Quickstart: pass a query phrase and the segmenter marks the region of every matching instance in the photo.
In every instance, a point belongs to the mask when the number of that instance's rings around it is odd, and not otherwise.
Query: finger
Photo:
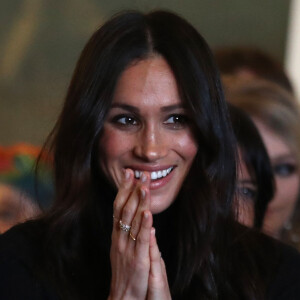
[[[139,204],[137,208],[136,213],[133,220],[132,219],[131,236],[132,241],[134,236],[135,237],[136,237],[140,229],[141,224],[142,220],[143,212],[150,209],[150,193],[147,194],[147,190],[149,190],[150,180],[151,182],[150,175],[148,172],[143,172],[140,183],[139,184]]]
[[[126,169],[124,173],[123,181],[120,187],[115,200],[114,203],[114,210],[113,215],[114,221],[112,235],[112,248],[113,250],[116,246],[121,252],[121,250],[126,248],[126,243],[123,241],[119,239],[121,229],[120,228],[120,223],[119,225],[122,209],[124,205],[130,196],[133,190],[134,184],[134,175],[132,170],[130,169]]]
[[[136,185],[133,191],[130,195],[127,201],[123,207],[121,211],[121,215],[120,219],[122,223],[127,225],[131,226],[139,204],[140,198],[140,187],[137,185]]]
[[[145,258],[149,258],[149,257],[150,235],[153,222],[152,213],[148,210],[143,212],[143,215],[141,223],[140,229],[136,238],[135,250],[136,258],[140,260],[144,260]],[[149,196],[149,191],[146,191],[146,197]]]
[[[117,194],[116,198],[114,202],[113,217],[114,215],[115,223],[119,221],[121,217],[121,213],[123,206],[124,206],[133,190],[133,186],[134,178],[133,170],[129,169],[125,169],[124,175],[122,183]]]
[[[162,257],[161,258],[161,269],[164,277],[167,281],[167,275],[165,263]]]
[[[150,275],[151,275],[153,279],[162,280],[163,276],[162,263],[161,254],[158,247],[155,235],[155,229],[151,227],[150,249],[150,260],[151,264],[150,271]]]
[[[149,203],[147,207],[146,203],[151,201],[149,200],[147,201],[148,197],[145,197],[145,189],[144,184],[149,186],[150,182],[150,177],[147,172],[143,172],[140,180],[136,186],[122,210],[121,218],[123,223],[131,226],[131,233],[127,237],[132,241],[137,234],[138,230],[139,230],[140,226],[141,215],[144,210],[148,208]],[[132,229],[132,224],[133,227],[139,229],[137,230]],[[133,225],[133,222],[136,217],[135,224]],[[142,206],[143,208],[139,207]]]

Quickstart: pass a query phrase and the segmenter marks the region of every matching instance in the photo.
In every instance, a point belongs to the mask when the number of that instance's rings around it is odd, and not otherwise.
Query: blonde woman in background
[[[224,78],[224,82],[227,100],[250,114],[262,137],[270,157],[275,179],[275,183],[276,189],[274,197],[268,206],[263,225],[263,231],[271,236],[289,243],[300,249],[300,214],[297,208],[297,201],[299,197],[300,178],[299,173],[300,151],[300,115],[298,106],[296,101],[290,92],[275,84],[270,82],[258,79],[251,81],[245,81],[238,79],[228,78]]]

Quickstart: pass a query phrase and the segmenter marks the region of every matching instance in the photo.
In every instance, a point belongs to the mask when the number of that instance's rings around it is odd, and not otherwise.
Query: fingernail
[[[128,180],[130,177],[130,172],[127,168],[125,171],[125,180]]]
[[[144,212],[144,217],[147,218],[149,217],[149,213],[148,212]]]
[[[151,229],[151,233],[154,237],[155,235],[155,228],[152,227]]]
[[[142,197],[144,200],[146,196],[146,192],[142,187],[141,192]]]
[[[141,182],[145,183],[147,180],[147,176],[143,171],[141,178]]]

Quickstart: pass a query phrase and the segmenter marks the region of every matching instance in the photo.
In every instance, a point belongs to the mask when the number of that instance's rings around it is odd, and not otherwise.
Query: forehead
[[[263,140],[268,153],[271,159],[280,156],[287,155],[291,154],[291,150],[284,139],[273,131],[257,118],[253,118],[253,120],[258,129],[261,136]]]
[[[117,84],[113,99],[113,103],[115,102],[123,104],[125,103],[139,107],[140,106],[164,106],[178,104],[182,102],[179,96],[176,80],[172,71],[164,58],[157,56],[159,57],[153,57],[136,62],[128,67],[122,74]]]

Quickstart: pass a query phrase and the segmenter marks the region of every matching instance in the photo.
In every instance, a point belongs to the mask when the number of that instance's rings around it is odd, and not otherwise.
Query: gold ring
[[[131,232],[131,230],[129,234],[129,235],[132,240],[135,241],[136,241],[136,237],[133,236]]]

